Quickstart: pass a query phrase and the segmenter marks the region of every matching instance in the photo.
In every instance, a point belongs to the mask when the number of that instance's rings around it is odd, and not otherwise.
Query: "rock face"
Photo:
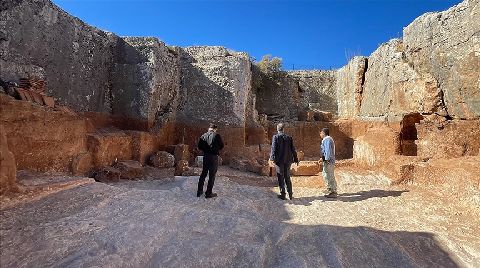
[[[87,151],[87,120],[75,114],[61,111],[53,111],[43,106],[36,105],[29,102],[16,100],[4,94],[0,94],[0,121],[4,125],[10,150],[15,156],[16,163],[19,169],[28,169],[40,171],[69,171],[71,167],[72,161],[79,153]]]
[[[376,127],[368,130],[366,134],[355,139],[354,144],[353,150],[354,158],[358,163],[362,163],[371,166],[378,165],[387,160],[388,157],[394,155],[399,154],[400,148],[400,142],[398,134],[390,128],[386,127]],[[382,137],[381,139],[378,137]]]
[[[359,115],[360,107],[362,100],[363,86],[365,78],[365,72],[367,71],[368,61],[366,57],[355,57],[349,61],[347,65],[336,71],[336,98],[338,102],[338,116],[341,118],[354,118]]]
[[[96,29],[73,17],[63,11],[48,0],[39,0],[34,2],[27,0],[18,0],[5,5],[0,12],[3,21],[0,41],[0,66],[2,70],[2,78],[6,80],[17,80],[22,76],[39,76],[47,81],[47,93],[57,99],[60,103],[68,105],[78,111],[104,112],[147,121],[153,126],[153,120],[166,121],[173,116],[178,102],[180,74],[178,52],[168,48],[156,38],[121,38],[113,34]]]
[[[337,115],[337,98],[335,85],[336,77],[335,78],[336,71],[313,70],[311,71],[289,71],[288,75],[298,82],[300,92],[302,108],[315,111],[319,111],[330,112]]]
[[[446,122],[440,129],[431,122],[426,121],[417,126],[418,134],[418,140],[416,141],[417,151],[417,155],[426,158],[444,158],[448,159],[461,157],[464,156],[473,156],[477,155],[480,149],[480,121],[455,121]]]
[[[438,87],[438,82],[432,75],[419,73],[408,61],[405,54],[404,45],[402,41],[394,39],[389,42],[384,44],[374,52],[370,56],[368,60],[368,70],[365,75],[365,79],[360,110],[360,116],[370,118],[376,118],[383,117],[397,122],[404,115],[412,112],[429,113],[438,113],[446,115],[441,100],[441,93]]]
[[[297,120],[300,113],[308,111],[326,111],[337,115],[337,105],[335,83],[335,71],[330,71],[317,70],[313,71],[297,71],[281,72],[271,75],[255,75],[254,78],[260,81],[253,81],[256,86],[256,108],[260,114],[267,114],[271,119],[286,120]]]
[[[156,38],[127,37],[122,40],[118,40],[116,49],[118,62],[114,64],[112,87],[112,113],[130,118],[146,119],[151,126],[155,123],[160,124],[168,120],[173,117],[178,107],[178,98],[180,94],[180,66],[177,48],[170,48]]]
[[[16,189],[16,167],[14,155],[9,151],[5,129],[3,125],[0,125],[0,195],[5,193]]]
[[[454,118],[471,119],[476,119],[480,118],[480,4],[480,0],[467,0],[443,12],[435,13],[428,13],[419,17],[404,29],[403,36],[407,60],[421,76],[426,77],[432,80],[432,86],[436,86],[440,94],[442,102],[449,116]]]
[[[247,54],[232,51],[222,47],[188,47],[181,50],[181,86],[182,92],[180,109],[179,114],[179,120],[183,122],[195,123],[202,122],[215,122],[229,126],[244,126],[248,117],[247,112],[253,112],[249,105],[253,105],[249,99],[251,92],[251,63]]]
[[[16,69],[20,68],[37,69],[42,68],[47,82],[47,93],[55,97],[61,102],[79,110],[90,111],[110,112],[110,97],[111,88],[109,76],[114,60],[113,47],[118,37],[90,26],[64,12],[50,1],[46,0],[33,1],[27,0],[10,1],[0,13],[2,20],[2,42],[0,42],[0,52],[2,64],[2,75],[7,79],[18,79]]]

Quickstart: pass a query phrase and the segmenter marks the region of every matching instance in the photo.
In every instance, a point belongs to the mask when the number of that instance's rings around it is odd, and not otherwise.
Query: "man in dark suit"
[[[274,162],[276,170],[280,191],[280,195],[277,196],[282,200],[286,200],[285,183],[286,185],[290,200],[293,199],[293,195],[292,184],[290,177],[290,170],[291,164],[295,162],[298,166],[299,162],[297,155],[293,142],[293,138],[284,133],[284,123],[277,124],[277,129],[278,133],[272,137],[272,145],[270,157],[270,160]]]
[[[218,168],[219,160],[218,160],[220,151],[223,149],[224,145],[221,136],[215,132],[217,132],[217,126],[214,124],[210,124],[208,131],[201,136],[198,143],[198,147],[203,153],[203,167],[201,175],[198,184],[197,197],[199,197],[203,194],[203,190],[204,184],[207,174],[209,175],[209,178],[205,195],[206,198],[212,198],[217,196],[217,194],[212,192],[214,184],[216,173]]]

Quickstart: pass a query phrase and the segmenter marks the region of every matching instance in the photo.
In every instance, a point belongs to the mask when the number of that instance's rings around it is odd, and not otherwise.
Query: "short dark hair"
[[[321,133],[322,131],[325,135],[329,136],[329,129],[327,128],[322,128]]]
[[[277,131],[283,131],[284,129],[284,125],[285,127],[284,123],[281,123],[277,124]]]
[[[213,129],[217,129],[219,127],[215,124],[211,123],[209,124],[209,128]]]

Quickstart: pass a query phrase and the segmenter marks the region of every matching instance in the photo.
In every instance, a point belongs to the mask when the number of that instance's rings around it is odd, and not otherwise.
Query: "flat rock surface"
[[[321,197],[321,189],[294,187],[296,199],[289,201],[276,199],[276,188],[255,186],[251,177],[243,184],[239,176],[229,177],[224,169],[214,185],[219,197],[212,199],[195,197],[197,177],[176,177],[168,180],[124,181],[112,184],[90,183],[51,194],[43,198],[0,211],[1,267],[242,267],[476,267],[480,267],[480,217],[453,200],[443,198],[430,188],[411,186],[396,187],[385,185],[382,178],[370,174],[361,180],[361,176],[346,172],[338,172],[341,187],[340,196],[336,201]]]

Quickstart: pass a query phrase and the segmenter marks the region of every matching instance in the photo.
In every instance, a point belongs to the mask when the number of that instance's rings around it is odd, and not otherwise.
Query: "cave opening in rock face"
[[[420,123],[423,117],[420,113],[410,113],[412,114],[405,115],[401,123],[400,142],[401,140],[401,154],[407,156],[417,156],[417,146],[415,141],[418,140],[416,124]]]

